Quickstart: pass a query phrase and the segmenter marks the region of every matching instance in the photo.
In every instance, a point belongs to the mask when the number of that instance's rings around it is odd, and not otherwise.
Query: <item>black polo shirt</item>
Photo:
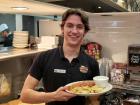
[[[45,91],[50,92],[57,90],[60,86],[64,86],[69,83],[71,82],[83,80],[92,80],[94,76],[99,75],[99,69],[97,61],[86,54],[84,51],[80,50],[79,56],[76,58],[74,58],[70,63],[67,58],[64,57],[64,55],[62,47],[60,47],[58,48],[52,49],[45,52],[39,54],[34,61],[30,69],[30,75],[39,80],[42,78],[43,79],[43,83],[45,90]],[[83,97],[75,97],[66,102],[53,102],[47,104],[49,105],[85,105],[85,98]],[[88,69],[87,73],[83,73],[80,71],[80,67],[83,66],[88,67]]]

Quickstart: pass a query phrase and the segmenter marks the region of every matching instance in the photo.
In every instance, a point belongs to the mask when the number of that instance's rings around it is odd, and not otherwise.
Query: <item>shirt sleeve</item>
[[[39,53],[35,58],[29,70],[29,74],[38,80],[40,80],[42,77],[44,69],[43,71],[44,56],[44,53]]]
[[[99,69],[99,65],[97,61],[95,59],[95,76],[101,75],[100,74]]]
[[[92,69],[93,76],[97,76],[100,75],[99,69],[99,65],[97,61],[96,60],[92,58],[91,63],[90,61],[90,65]]]

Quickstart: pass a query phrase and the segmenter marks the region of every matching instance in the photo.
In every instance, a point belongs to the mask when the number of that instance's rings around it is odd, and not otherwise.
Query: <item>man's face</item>
[[[8,35],[9,34],[5,31],[1,32],[1,34],[3,37],[7,37]]]
[[[64,27],[63,26],[62,31],[64,35],[64,43],[69,44],[71,46],[76,46],[81,45],[81,44],[83,40],[83,38],[86,32],[85,33],[85,28],[83,22],[82,24],[81,18],[77,15],[70,15],[65,22]]]

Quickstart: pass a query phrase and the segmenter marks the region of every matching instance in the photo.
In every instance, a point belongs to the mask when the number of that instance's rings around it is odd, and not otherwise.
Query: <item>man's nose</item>
[[[75,25],[72,29],[72,32],[77,33],[78,31],[77,27]]]

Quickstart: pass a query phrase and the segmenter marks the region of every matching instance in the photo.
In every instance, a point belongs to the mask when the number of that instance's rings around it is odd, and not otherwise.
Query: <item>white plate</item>
[[[71,91],[67,90],[66,91],[66,92],[78,95],[79,96],[98,96],[103,94],[111,90],[113,86],[109,83],[105,86],[107,87],[104,87],[102,91],[97,93],[92,93],[86,94],[80,93],[76,94],[78,93],[72,93]],[[71,86],[76,84],[80,82],[84,82],[82,81],[76,81],[78,82],[73,82],[66,85],[67,86]],[[93,80],[93,82],[94,82],[94,81]]]

